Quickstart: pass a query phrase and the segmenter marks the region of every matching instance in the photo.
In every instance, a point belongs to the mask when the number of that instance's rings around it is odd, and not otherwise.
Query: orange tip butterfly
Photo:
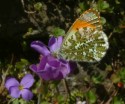
[[[60,57],[67,60],[72,61],[78,61],[91,62],[95,62],[99,61],[105,56],[106,52],[109,47],[108,38],[104,32],[102,30],[102,26],[100,22],[100,17],[98,12],[92,9],[90,9],[81,14],[81,15],[72,25],[68,31],[65,37],[60,49],[58,53],[58,57]]]

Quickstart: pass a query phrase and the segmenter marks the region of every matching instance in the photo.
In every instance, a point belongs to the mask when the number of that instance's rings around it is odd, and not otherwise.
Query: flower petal
[[[59,73],[55,74],[54,75],[52,80],[60,80],[64,78],[64,77],[60,71]]]
[[[38,63],[38,67],[37,71],[43,70],[44,69],[47,62],[47,57],[49,56],[43,56],[42,59],[41,58],[39,65]]]
[[[45,80],[59,80],[63,78],[63,76],[61,72],[60,73],[60,69],[56,68],[53,67],[48,64],[46,64],[46,66],[44,70],[45,71],[43,71],[39,73],[38,73],[40,77],[41,77]]]
[[[52,73],[50,71],[51,71],[51,67],[47,64],[46,63],[45,69],[39,72],[36,73],[45,80],[50,80],[51,75]],[[51,73],[50,75],[47,73],[50,72]],[[47,68],[46,69],[46,67],[47,67]]]
[[[21,94],[23,99],[27,100],[31,100],[33,96],[32,92],[31,91],[27,89],[23,89],[22,91],[21,89]]]
[[[53,67],[59,67],[60,65],[60,61],[56,58],[52,56],[48,56],[47,59],[48,57],[48,64]]]
[[[53,35],[49,40],[48,46],[49,46],[50,49],[51,47],[56,41],[56,39]]]
[[[60,48],[63,41],[63,37],[61,36],[60,35],[57,39],[58,48]]]
[[[19,86],[19,82],[14,78],[10,78],[6,80],[5,87],[9,90],[10,87],[13,86]]]
[[[31,67],[29,67],[32,71],[36,73],[44,70],[45,66],[47,62],[47,56],[43,56],[40,60],[40,61],[37,65],[33,64],[29,66]]]
[[[59,38],[52,37],[50,38],[48,46],[49,46],[51,52],[55,52],[59,50],[62,43],[63,38],[62,37],[62,36],[57,37]]]
[[[32,75],[30,74],[26,74],[21,81],[20,85],[21,84],[24,88],[29,88],[33,85],[34,81],[34,79]]]
[[[60,71],[62,74],[64,78],[70,73],[70,69],[65,65],[61,65],[60,70]]]
[[[9,92],[10,90],[10,95],[14,98],[19,98],[20,96],[20,91],[18,87],[10,87]]]
[[[50,52],[45,45],[46,44],[44,44],[40,41],[34,41],[31,43],[31,47],[37,51],[41,54],[45,56],[50,54]]]
[[[36,73],[37,71],[37,66],[34,64],[30,65],[29,67],[32,71]]]
[[[37,74],[45,80],[59,80],[66,77],[70,72],[70,70],[69,63],[67,61],[60,59],[55,58],[52,56],[45,56],[48,58],[46,64],[45,62],[45,66],[43,70],[37,71]]]
[[[60,59],[60,63],[61,63],[60,68],[61,74],[62,72],[64,79],[71,71],[69,64],[70,63],[64,60]]]

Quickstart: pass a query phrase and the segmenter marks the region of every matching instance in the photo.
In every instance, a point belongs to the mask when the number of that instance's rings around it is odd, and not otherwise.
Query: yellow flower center
[[[19,87],[19,90],[23,90],[23,86],[21,84]]]

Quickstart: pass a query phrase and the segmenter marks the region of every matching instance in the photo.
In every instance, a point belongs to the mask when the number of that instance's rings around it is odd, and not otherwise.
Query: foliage
[[[79,101],[83,102],[84,101],[88,104],[125,104],[125,42],[124,33],[125,35],[125,8],[123,0],[95,0],[95,2],[92,0],[60,0],[56,1],[52,0],[41,0],[37,1],[33,0],[28,1],[20,0],[21,2],[13,1],[14,4],[17,4],[17,6],[13,5],[10,10],[11,2],[10,6],[4,5],[6,9],[1,9],[5,11],[5,13],[7,8],[8,12],[3,15],[3,11],[0,10],[1,16],[6,16],[4,18],[5,20],[0,19],[2,21],[0,25],[0,33],[5,35],[0,36],[1,41],[0,46],[1,47],[0,54],[0,100],[0,104],[63,104],[75,104]],[[48,39],[52,34],[56,37],[61,36],[65,36],[65,33],[79,15],[89,8],[92,8],[100,12],[101,19],[101,23],[103,26],[103,31],[108,35],[109,41],[110,46],[105,57],[101,61],[97,63],[86,63],[82,62],[78,63],[78,68],[70,75],[64,79],[57,81],[46,81],[40,78],[29,69],[30,63],[38,63],[39,58],[37,53],[34,52],[30,47],[31,42],[35,40],[42,40],[46,45],[50,39]],[[26,101],[21,98],[16,99],[11,97],[8,91],[5,87],[6,80],[10,77],[14,77],[20,80],[28,73],[30,73],[35,77],[35,82],[31,89],[34,95],[32,100]],[[17,10],[20,8],[21,12]],[[16,13],[13,11],[17,9]],[[12,54],[12,57],[9,55]]]

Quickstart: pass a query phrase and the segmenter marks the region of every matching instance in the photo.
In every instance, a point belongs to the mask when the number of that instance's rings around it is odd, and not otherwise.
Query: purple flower
[[[60,59],[58,59],[50,55],[51,56],[43,56],[43,57],[40,61],[40,63],[36,65],[34,64],[33,63],[30,67],[30,69],[33,71],[45,80],[59,80],[66,77],[70,72],[70,67],[68,62]]]
[[[62,36],[57,37],[59,38],[51,37],[48,44],[49,49],[40,41],[34,41],[31,43],[31,47],[37,51],[42,55],[42,58],[41,58],[39,63],[36,65],[34,64],[30,66],[30,69],[35,72],[35,73],[41,77],[45,80],[59,80],[66,77],[71,71],[72,67],[69,62],[61,59],[57,59],[57,58],[53,56],[57,56],[59,50],[63,40]]]
[[[21,95],[23,99],[28,100],[32,99],[33,95],[31,91],[29,89],[33,84],[34,83],[34,79],[32,75],[30,74],[26,74],[22,79],[20,83],[14,78],[11,78],[7,79],[6,84],[5,82],[5,87],[9,90],[10,94],[13,98],[19,98]]]
[[[53,54],[53,55],[57,53],[60,48],[61,45],[63,40],[62,36],[57,37],[59,38],[51,37],[48,44],[49,49],[48,50],[47,46],[40,41],[34,41],[31,43],[31,47],[37,51],[44,56],[46,56],[52,54]]]

